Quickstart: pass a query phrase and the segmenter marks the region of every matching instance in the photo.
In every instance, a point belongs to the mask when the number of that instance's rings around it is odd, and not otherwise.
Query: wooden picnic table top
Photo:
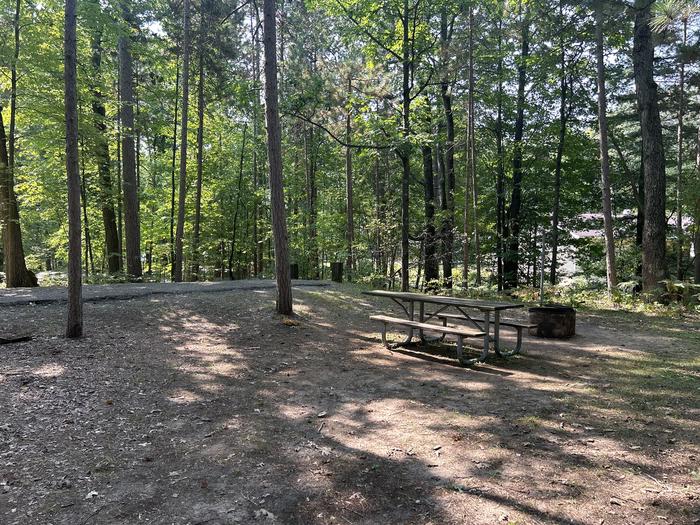
[[[408,292],[396,292],[384,290],[372,290],[363,292],[363,294],[388,298],[405,301],[420,302],[463,307],[474,308],[484,311],[498,311],[524,307],[525,304],[500,302],[441,296]]]

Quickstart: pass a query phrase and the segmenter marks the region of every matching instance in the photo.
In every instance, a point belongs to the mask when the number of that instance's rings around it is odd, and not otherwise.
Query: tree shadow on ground
[[[344,291],[297,292],[298,325],[289,326],[271,312],[274,297],[268,290],[214,297],[201,295],[133,302],[116,317],[107,304],[90,306],[95,332],[84,342],[95,352],[86,367],[97,361],[107,366],[97,377],[67,368],[57,376],[56,388],[87,389],[98,404],[79,431],[62,422],[58,434],[80,439],[69,458],[100,488],[100,505],[78,496],[64,509],[65,493],[56,489],[46,498],[45,509],[52,509],[55,523],[76,523],[76,517],[95,523],[133,523],[145,518],[157,523],[244,523],[276,519],[280,523],[601,523],[652,523],[661,514],[682,521],[700,512],[693,490],[679,491],[679,480],[686,479],[697,449],[696,401],[687,392],[698,384],[659,377],[653,350],[608,351],[604,333],[594,340],[582,337],[566,342],[527,340],[527,355],[468,369],[445,365],[454,354],[451,347],[386,351],[378,342],[366,317],[386,305],[346,295]],[[654,388],[641,388],[637,365],[629,366],[629,359],[640,360],[654,385],[663,382],[662,400]],[[129,336],[106,349],[102,343],[126,327],[133,328]],[[59,363],[66,356],[46,355]],[[683,365],[669,365],[676,375]],[[75,399],[65,404],[75,410]]]

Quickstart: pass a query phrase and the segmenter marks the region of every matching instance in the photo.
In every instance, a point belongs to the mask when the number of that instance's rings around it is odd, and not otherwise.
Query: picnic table
[[[442,340],[448,334],[457,336],[457,351],[459,360],[464,364],[484,361],[488,355],[491,341],[493,344],[495,353],[500,356],[510,356],[520,352],[522,345],[522,331],[530,327],[529,324],[501,320],[501,313],[506,310],[522,308],[523,304],[479,300],[405,292],[396,292],[384,290],[374,290],[362,292],[366,295],[388,298],[399,306],[407,314],[405,319],[382,315],[371,316],[370,318],[383,323],[382,340],[387,347],[408,345],[412,343],[414,331],[418,331],[421,342],[431,342],[425,335],[426,331],[441,334],[432,340]],[[483,338],[483,350],[477,359],[464,360],[462,354],[462,340],[469,337]],[[391,346],[386,340],[386,330],[388,323],[407,327],[407,339]],[[500,330],[503,325],[513,328],[517,331],[517,341],[514,350],[505,350],[500,345]],[[457,321],[469,324],[473,327],[455,326],[448,326],[447,321]],[[442,321],[441,326],[429,322],[432,318]],[[484,317],[477,317],[468,310],[477,310]],[[431,312],[426,310],[426,306],[433,307]],[[416,320],[416,304],[418,308]]]

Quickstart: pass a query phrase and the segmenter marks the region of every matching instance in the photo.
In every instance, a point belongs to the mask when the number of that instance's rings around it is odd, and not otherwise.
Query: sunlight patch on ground
[[[176,390],[166,397],[170,402],[177,404],[189,404],[204,400],[201,396],[191,391],[183,389]]]
[[[32,373],[38,376],[46,378],[53,378],[58,377],[64,374],[66,370],[64,366],[56,363],[50,363],[41,366],[33,370]]]

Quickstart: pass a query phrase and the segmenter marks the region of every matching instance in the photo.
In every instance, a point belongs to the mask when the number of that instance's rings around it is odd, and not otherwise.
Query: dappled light
[[[250,522],[269,511],[279,522],[328,523],[494,523],[506,516],[511,523],[651,523],[663,516],[676,523],[686,523],[700,508],[693,472],[697,470],[698,400],[687,393],[698,388],[697,349],[675,337],[617,323],[612,331],[597,317],[579,319],[581,335],[566,341],[526,338],[525,354],[469,368],[456,366],[453,343],[384,350],[366,317],[382,304],[364,299],[360,308],[353,288],[338,287],[328,292],[297,291],[294,324],[272,314],[274,295],[270,290],[190,295],[87,304],[91,316],[102,329],[87,335],[84,346],[74,348],[53,338],[61,323],[49,319],[33,343],[20,343],[9,349],[0,382],[3,398],[11,400],[3,409],[5,443],[15,443],[15,433],[26,427],[22,459],[42,501],[21,503],[17,489],[26,477],[5,478],[4,500],[17,517],[7,513],[5,522],[40,521],[49,515],[84,519],[101,507],[99,523],[130,523],[142,516],[181,515],[186,521]],[[47,472],[43,454],[26,455],[43,447],[61,451],[59,467]],[[40,310],[16,308],[15,314],[26,320],[49,312],[49,304]],[[119,339],[111,310],[120,307],[120,326],[129,326],[129,334]],[[55,404],[76,415],[56,418]],[[16,442],[9,456],[19,459]],[[505,334],[504,344],[513,343],[512,334]],[[627,333],[623,347],[617,333]],[[675,343],[660,348],[660,339]]]

